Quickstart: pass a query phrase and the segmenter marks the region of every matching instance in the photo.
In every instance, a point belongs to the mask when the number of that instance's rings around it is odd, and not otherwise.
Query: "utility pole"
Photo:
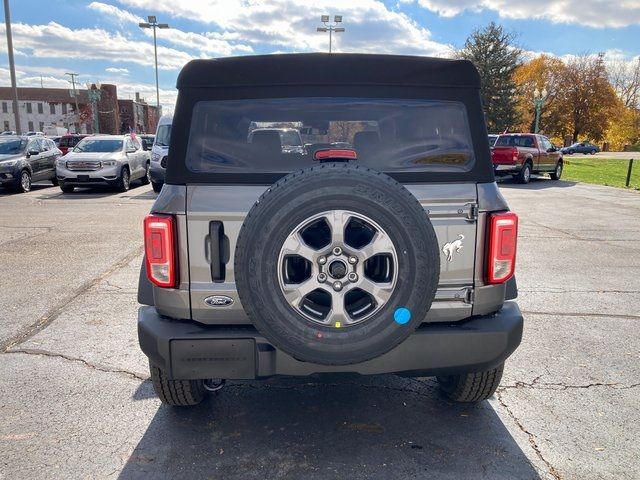
[[[73,96],[75,101],[76,119],[76,125],[73,130],[80,130],[80,115],[77,97],[77,95],[75,83],[75,77],[79,75],[76,73],[65,73],[65,75],[69,75],[71,77],[71,81],[73,90]],[[79,134],[79,131],[74,132]]]
[[[11,26],[10,9],[9,0],[4,0],[5,19],[7,42],[8,56],[13,97],[13,108],[16,126],[15,130],[17,135],[21,134],[20,116],[19,114],[17,84],[16,79],[12,39]]]
[[[139,23],[139,28],[151,28],[153,31],[154,48],[155,66],[156,91],[157,101],[157,109],[156,114],[159,119],[160,113],[159,86],[158,73],[157,45],[156,28],[165,29],[170,28],[168,24],[164,23],[157,23],[157,16],[149,15],[148,18],[148,22],[143,22]]]

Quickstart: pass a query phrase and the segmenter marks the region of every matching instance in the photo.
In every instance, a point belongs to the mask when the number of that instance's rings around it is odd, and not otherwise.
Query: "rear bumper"
[[[450,324],[424,324],[404,342],[391,351],[377,358],[357,364],[344,366],[325,366],[299,361],[274,347],[253,327],[234,327],[206,326],[195,322],[171,320],[158,314],[154,307],[144,306],[138,310],[138,331],[140,346],[151,362],[165,370],[170,379],[206,379],[210,378],[241,379],[263,378],[277,375],[306,376],[318,373],[350,372],[365,375],[389,373],[399,373],[412,376],[431,376],[488,370],[500,364],[513,353],[520,343],[523,329],[523,317],[517,304],[509,300],[497,313]]]
[[[496,175],[503,175],[514,174],[519,173],[521,169],[521,165],[515,164],[494,164],[494,171]]]

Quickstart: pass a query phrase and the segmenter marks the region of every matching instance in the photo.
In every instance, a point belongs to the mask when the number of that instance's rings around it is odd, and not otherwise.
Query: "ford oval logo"
[[[214,307],[224,307],[232,305],[235,301],[233,299],[227,296],[221,295],[208,296],[210,297],[205,298],[204,302],[209,306]]]

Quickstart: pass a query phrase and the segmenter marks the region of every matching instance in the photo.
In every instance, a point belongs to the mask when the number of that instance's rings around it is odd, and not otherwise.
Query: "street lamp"
[[[94,85],[89,82],[86,84],[88,92],[88,98],[91,104],[93,121],[92,127],[93,133],[99,133],[99,121],[98,102],[100,101],[102,92],[101,91],[101,86],[100,81]]]
[[[152,28],[153,30],[154,49],[155,65],[156,86],[157,102],[157,116],[161,115],[160,114],[159,86],[158,77],[158,68],[157,49],[157,45],[156,28],[165,29],[170,28],[168,24],[164,23],[158,23],[156,16],[150,15],[148,17],[148,22],[143,22],[139,23],[139,28]]]
[[[19,136],[21,133],[20,117],[18,103],[18,95],[16,78],[14,56],[12,38],[11,21],[9,0],[4,0],[5,22],[5,26],[7,41],[7,49],[11,82],[12,98],[14,117],[16,126],[15,131]]]
[[[538,88],[535,89],[533,95],[533,101],[535,108],[535,128],[534,133],[538,133],[539,129],[539,125],[541,113],[541,110],[545,103],[548,97],[548,93],[544,86],[542,92],[539,91]]]
[[[342,22],[342,16],[338,15],[334,16],[334,23],[330,24],[330,15],[321,15],[321,21],[324,25],[324,27],[317,27],[317,32],[321,32],[324,33],[329,32],[330,41],[329,44],[329,53],[332,53],[332,36],[333,32],[340,33],[344,32],[346,28],[338,27],[336,25]]]

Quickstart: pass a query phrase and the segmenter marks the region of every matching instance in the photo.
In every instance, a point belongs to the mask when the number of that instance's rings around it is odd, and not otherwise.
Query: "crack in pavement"
[[[640,387],[640,383],[625,385],[618,382],[611,382],[607,383],[601,382],[597,382],[586,384],[576,385],[561,383],[540,383],[535,380],[533,382],[529,383],[518,381],[512,385],[504,385],[499,387],[499,390],[516,389],[529,389],[552,390],[561,391],[573,389],[585,389],[597,387],[610,387],[616,390],[625,390]]]
[[[545,464],[550,475],[552,475],[555,480],[563,480],[560,474],[552,464],[544,457],[536,440],[537,439],[536,435],[526,429],[522,423],[511,410],[502,397],[500,389],[494,393],[500,405],[503,407],[519,429],[528,436],[528,440],[537,457]]]
[[[614,314],[598,313],[576,312],[552,312],[522,310],[522,314],[529,314],[545,316],[575,317],[585,317],[608,318],[615,318],[627,320],[640,320],[640,315]]]
[[[91,369],[107,373],[114,373],[126,375],[145,382],[149,377],[139,373],[123,369],[120,369],[92,362],[86,360],[81,358],[39,349],[33,349],[19,348],[5,351],[3,354],[21,354],[41,356],[56,358],[60,358],[71,362],[83,364]]]
[[[56,320],[66,307],[78,297],[96,285],[101,281],[119,269],[124,267],[143,252],[143,246],[141,245],[122,257],[104,271],[95,277],[86,281],[60,302],[51,308],[34,323],[0,344],[0,352],[6,352],[13,346],[21,344],[49,326],[52,322]]]

